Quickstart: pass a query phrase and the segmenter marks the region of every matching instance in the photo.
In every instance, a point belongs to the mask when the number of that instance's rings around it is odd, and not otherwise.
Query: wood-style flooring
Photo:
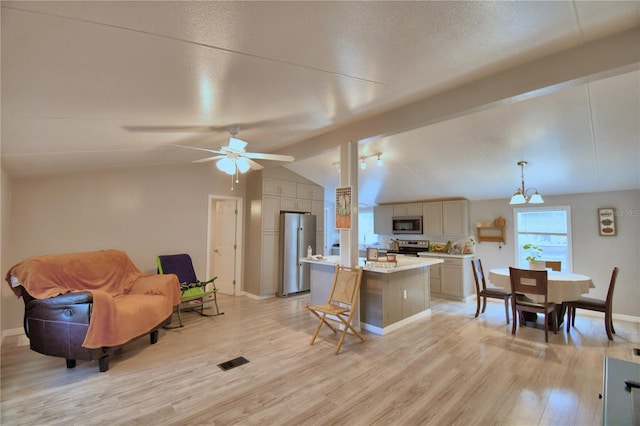
[[[600,425],[603,358],[607,356],[639,362],[632,349],[640,345],[640,324],[614,321],[617,333],[613,342],[608,341],[602,319],[578,313],[575,330],[549,335],[549,343],[545,345],[543,330],[520,327],[514,337],[504,318],[503,303],[488,303],[487,312],[474,319],[475,301],[465,303],[433,299],[431,315],[382,337],[365,332],[366,344],[348,335],[340,355],[333,354],[337,338],[324,327],[314,347],[309,344],[317,322],[304,308],[308,295],[279,299],[255,300],[245,297],[220,296],[219,300],[224,316],[204,318],[187,312],[184,329],[162,330],[157,345],[149,345],[147,337],[128,344],[111,359],[109,372],[100,373],[96,362],[79,362],[75,369],[66,369],[64,359],[45,356],[30,350],[24,338],[8,337],[2,345],[1,380],[1,425],[451,425]],[[224,372],[216,365],[242,355],[251,362]]]

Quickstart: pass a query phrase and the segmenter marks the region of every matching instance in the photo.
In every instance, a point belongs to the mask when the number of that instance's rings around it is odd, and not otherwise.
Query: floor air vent
[[[239,357],[219,364],[217,366],[224,371],[226,371],[245,364],[249,362],[248,360],[243,357]]]

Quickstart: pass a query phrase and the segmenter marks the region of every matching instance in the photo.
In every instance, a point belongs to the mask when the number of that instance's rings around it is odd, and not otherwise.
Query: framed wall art
[[[352,197],[352,189],[350,185],[345,187],[336,187],[335,214],[335,229],[351,229]]]
[[[616,217],[614,208],[598,208],[598,218],[599,236],[613,236],[617,234],[616,227]]]
[[[366,251],[366,260],[369,261],[375,261],[379,260],[379,252],[377,248],[367,248]]]

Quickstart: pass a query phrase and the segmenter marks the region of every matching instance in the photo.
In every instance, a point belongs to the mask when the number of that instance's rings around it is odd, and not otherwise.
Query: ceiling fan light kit
[[[233,177],[235,174],[235,183],[239,183],[239,174],[248,172],[250,169],[259,170],[265,168],[253,159],[260,159],[276,161],[290,162],[294,162],[294,157],[287,155],[246,152],[247,142],[236,138],[239,128],[238,126],[232,126],[228,128],[230,135],[228,146],[224,146],[217,150],[209,149],[179,145],[174,145],[179,147],[209,152],[216,155],[192,161],[196,163],[206,162],[216,160],[216,168],[232,177],[231,191],[234,189],[233,185],[234,181]]]
[[[527,188],[525,191],[524,166],[528,164],[527,161],[522,160],[517,163],[521,168],[521,187],[516,190],[512,196],[509,204],[513,205],[518,204],[523,204],[527,203],[534,204],[539,204],[544,203],[542,197],[539,193],[536,188]],[[534,193],[529,196],[527,193],[532,192]]]

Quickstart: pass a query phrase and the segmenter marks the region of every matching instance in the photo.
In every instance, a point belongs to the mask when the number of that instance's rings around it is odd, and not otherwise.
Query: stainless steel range
[[[398,244],[397,250],[388,250],[387,253],[394,253],[413,256],[417,257],[419,252],[424,252],[428,251],[429,247],[429,241],[425,240],[396,240]]]

